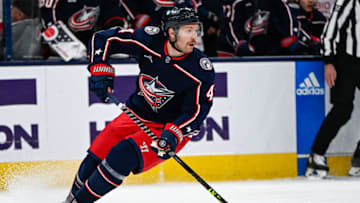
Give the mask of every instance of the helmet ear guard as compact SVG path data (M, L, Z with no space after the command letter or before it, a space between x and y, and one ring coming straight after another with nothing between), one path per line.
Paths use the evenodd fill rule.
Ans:
M194 24L198 24L199 26L198 36L202 36L203 34L203 27L201 22L200 21L198 16L194 10L190 8L183 8L173 7L173 8L166 11L165 12L162 17L161 22L161 27L163 31L165 36L168 37L168 29L171 28L174 30L175 35L179 34L178 33L179 27L183 25Z

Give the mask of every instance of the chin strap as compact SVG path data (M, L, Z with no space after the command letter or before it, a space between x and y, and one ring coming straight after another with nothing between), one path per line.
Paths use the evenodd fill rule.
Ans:
M175 44L177 40L176 38L176 34L175 36L175 41L171 41L169 38L169 41L172 47L179 52L184 53L183 51L177 48Z

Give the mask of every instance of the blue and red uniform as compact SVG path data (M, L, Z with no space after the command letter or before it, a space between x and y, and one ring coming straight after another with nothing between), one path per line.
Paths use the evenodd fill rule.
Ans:
M114 53L125 53L137 59L139 63L140 71L137 81L136 91L130 96L126 102L126 106L154 131L155 135L160 135L162 126L167 123L172 123L178 126L184 135L185 139L179 145L177 152L189 140L191 135L199 130L202 122L207 115L212 104L212 99L214 88L214 70L212 65L208 58L202 52L195 48L193 52L179 57L170 57L166 48L167 40L158 27L148 26L136 30L128 29L130 30L112 29L96 33L93 37L90 43L90 59L92 64L100 63L104 64L108 63L109 56ZM162 161L151 151L142 152L139 145L143 145L144 140L149 147L151 139L134 124L128 128L129 132L125 132L121 129L117 128L123 121L129 119L122 115L106 127L106 129L95 139L89 151L101 159L105 158L107 152L120 140L116 138L113 144L108 142L109 136L119 136L118 132L123 135L120 139L129 138L132 144L136 147L143 162L137 172L148 170L154 165ZM133 135L140 132L139 136ZM107 143L106 147L101 143Z
M252 0L223 0L224 16L224 22L218 42L218 56L233 56L256 55L277 55L298 53L304 47L305 49L307 42L312 38L303 31L295 16L291 11L285 1L281 0L260 0L256 1Z
M168 42L174 38L167 36L169 29L178 30L183 25L191 25L190 28L195 28L194 24L200 24L199 18L191 8L174 8L166 12L162 22L163 32L159 27L149 26L135 30L116 28L95 33L89 44L90 64L88 68L91 73L89 84L90 90L94 92L102 101L106 101L108 94L112 90L115 71L108 61L111 55L117 53L126 53L138 61L140 69L136 84L136 89L126 101L126 108L130 111L158 137L152 140L127 114L122 113L105 127L92 143L85 158L81 164L66 202L93 202L121 184L124 178L132 172L136 174L150 169L170 157L169 152L177 152L185 146L194 134L198 132L203 121L211 109L214 92L214 69L208 57L199 50L195 48L190 52L178 57L170 57L168 47L171 52L177 49L175 41ZM194 35L189 43L194 44ZM180 45L186 42L179 40Z
M320 38L327 20L325 16L318 10L314 7L311 12L308 12L303 9L300 5L296 4L289 4L291 10L295 15L297 19L301 24L302 29L312 36L319 38Z
M87 44L93 33L98 30L102 29L106 29L115 26L124 26L126 23L125 19L119 4L118 0L108 0L104 1L100 0L78 0L74 1L56 0L50 0L48 1L39 1L40 3L39 7L40 9L42 26L44 30L50 26L60 20L72 31L77 38L85 44Z

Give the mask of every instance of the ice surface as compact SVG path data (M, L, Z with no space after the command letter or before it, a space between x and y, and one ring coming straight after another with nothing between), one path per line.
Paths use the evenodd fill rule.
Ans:
M295 178L291 179L282 179L258 181L212 182L208 183L230 203L323 203L347 203L360 202L360 178L335 178L324 180L311 180L303 178ZM112 191L97 202L102 203L158 203L162 202L177 203L205 203L218 202L203 186L196 182L191 183L166 183L151 185L124 185ZM48 187L36 181L31 181L26 183L12 185L7 191L0 192L0 203L59 203L63 201L70 188L60 188Z

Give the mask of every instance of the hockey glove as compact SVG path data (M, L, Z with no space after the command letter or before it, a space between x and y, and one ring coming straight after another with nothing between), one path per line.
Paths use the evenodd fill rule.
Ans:
M175 152L176 150L177 144L181 142L183 138L183 136L182 132L180 128L174 124L170 123L167 123L164 128L158 140L157 141L153 141L150 146L151 150L155 152L159 158L163 159L167 159L170 158L169 152Z
M281 44L283 48L287 48L289 52L289 54L304 54L307 48L304 44L304 43L298 40L297 39L295 36L291 36L291 37L284 38L281 42Z
M308 51L310 55L320 55L321 44L321 40L318 37L312 36L312 39L310 43L309 42L309 46Z
M136 30L137 29L140 28L145 27L145 26L150 20L150 16L146 14L138 14L136 17L134 25Z
M244 40L242 42L241 40L235 49L236 55L239 56L249 56L254 55L255 51L254 47L248 43Z
M112 92L113 88L114 79L115 75L115 71L113 67L109 65L105 64L89 64L88 68L91 74L89 85L89 89L96 94L99 99L103 102L106 102L108 98L107 94Z

